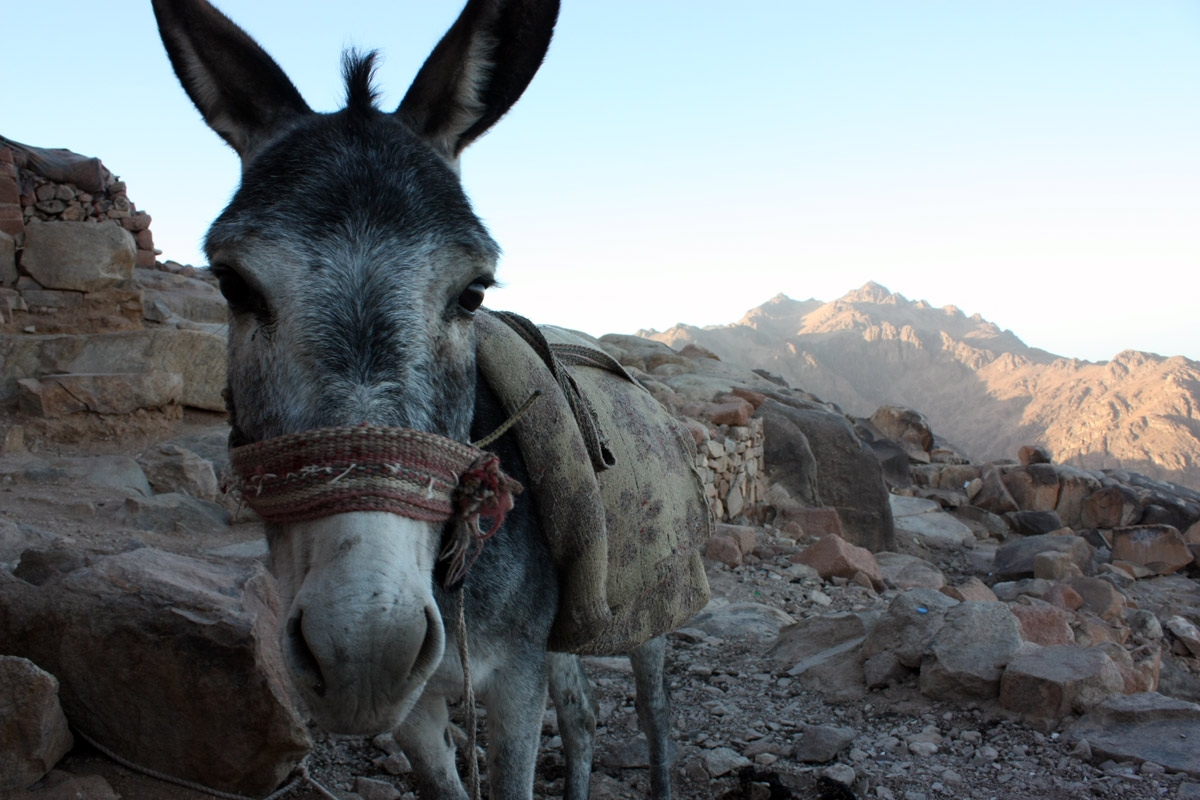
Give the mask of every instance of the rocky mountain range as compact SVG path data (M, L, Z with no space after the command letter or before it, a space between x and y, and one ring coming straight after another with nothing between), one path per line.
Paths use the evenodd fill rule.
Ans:
M1013 457L1018 447L1035 441L1052 450L1056 461L1091 468L1125 468L1193 487L1200 486L1200 363L1180 356L1168 357L1126 350L1100 363L1062 357L1026 345L1013 332L952 306L936 308L922 300L910 300L873 282L830 302L792 299L780 294L750 311L735 324L700 328L681 324L665 331L639 331L639 335L679 348L694 343L739 366L767 370L857 416L867 416L884 403L908 406L925 414L936 434L952 448L977 460Z

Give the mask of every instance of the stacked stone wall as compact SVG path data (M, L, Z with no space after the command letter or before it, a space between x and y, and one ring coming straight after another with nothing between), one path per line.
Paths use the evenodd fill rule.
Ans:
M692 430L697 442L697 467L705 482L705 491L716 519L720 521L732 520L763 500L766 494L766 483L763 460L763 420L749 419L746 425L693 426Z

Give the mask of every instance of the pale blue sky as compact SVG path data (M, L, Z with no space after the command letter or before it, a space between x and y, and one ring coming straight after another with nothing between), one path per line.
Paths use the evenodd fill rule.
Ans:
M566 0L554 45L544 67L514 111L462 159L465 187L506 253L490 305L595 333L731 322L778 292L830 300L872 279L913 299L979 313L1031 344L1064 355L1103 361L1124 347L1200 357L1200 2L1160 0L889 0L863 1L747 0L735 9L714 0ZM0 51L0 134L20 141L96 155L129 183L131 198L154 217L153 231L165 258L199 264L198 242L237 184L237 158L202 123L174 78L155 34L149 2L61 0L53 4L5 1ZM394 108L419 64L459 10L452 0L226 1L217 3L280 61L313 108L332 111L339 103L338 56L346 45L383 50L383 103Z

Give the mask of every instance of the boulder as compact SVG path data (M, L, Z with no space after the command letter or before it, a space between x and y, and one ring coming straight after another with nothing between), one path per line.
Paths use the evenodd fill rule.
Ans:
M918 588L941 589L945 583L945 577L939 568L924 559L905 554L884 552L876 555L876 559L886 584L902 591Z
M1094 757L1120 761L1153 762L1172 772L1181 772L1200 778L1200 729L1200 705L1167 697L1156 693L1143 693L1131 695L1116 695L1095 706L1089 713L1067 728L1066 735L1070 741L1087 740Z
M1137 495L1130 489L1124 486L1115 484L1096 491L1084 499L1080 514L1081 527L1108 529L1133 525L1139 521L1143 510Z
M900 594L893 600L884 614L870 631L863 645L863 657L868 660L885 653L893 654L900 663L911 669L919 667L928 646L942 626L947 612L960 603L933 589L914 589Z
M1029 718L1056 722L1071 713L1085 713L1097 704L1122 691L1124 685L1121 672L1111 658L1099 649L1068 646L1048 646L1015 658L1006 666L1001 682L1000 703L1005 708Z
M993 590L976 577L972 577L959 584L952 586L944 586L940 588L941 593L959 602L970 601L997 602L998 599Z
M102 776L94 774L86 775L76 775L62 770L52 770L49 775L29 790L4 796L6 800L121 800L121 796L116 793L111 786Z
M18 380L18 401L22 411L32 416L45 417L58 417L83 411L109 415L129 414L139 409L160 408L180 402L183 390L183 378L179 374L156 372L59 375Z
M933 549L956 549L976 540L971 529L951 515L941 510L941 505L933 501L890 494L889 499L893 517L893 524L897 535L914 539L922 546Z
M755 416L761 418L764 424L764 462L773 485L781 486L801 506L818 507L823 505L818 487L818 467L808 439L801 428L790 416L789 408L776 401L768 400L756 409Z
M803 763L825 763L834 759L838 754L852 743L856 734L853 728L827 725L810 725L804 724L800 728L793 754L794 759Z
M7 650L35 661L58 677L63 708L74 726L114 752L149 768L229 792L262 796L276 788L310 747L302 717L289 698L288 678L277 640L280 610L271 578L258 563L210 561L145 548L92 559L88 566L47 575L40 586L0 571L0 637Z
M1019 621L1022 637L1026 641L1045 647L1060 645L1074 645L1075 638L1067 611L1050 603L1030 598L1022 598L1022 602L1017 602L1010 605L1010 610Z
M846 540L875 552L894 549L894 531L887 490L879 463L868 446L855 435L851 424L843 415L794 399L795 406L775 400L767 400L754 413L764 420L764 457L771 480L781 482L797 500L804 500L806 492L810 492L810 475L802 474L790 477L789 470L805 466L808 457L788 452L790 442L798 443L797 431L801 434L816 467L815 479L818 501L804 504L818 506L825 505L837 508Z
M963 602L947 610L944 622L935 635L921 664L919 689L927 696L944 700L962 700L994 698L998 695L1003 668L1023 649L1020 622L1003 603Z
M997 549L993 570L998 577L1007 579L1032 576L1035 571L1035 560L1038 554L1048 552L1066 553L1085 575L1095 574L1095 550L1084 539L1069 533L1059 534L1046 534L1015 539L1006 542Z
M1085 576L1072 579L1066 583L1079 595L1083 602L1082 608L1106 621L1119 620L1126 605L1126 598L1110 582L1103 579Z
M877 409L870 419L871 423L888 439L896 443L915 461L929 463L929 451L933 448L934 438L929 422L920 412L910 408L892 405L884 405Z
M203 500L216 501L221 493L212 463L192 451L175 444L166 443L154 447L138 456L137 460L155 493L181 493Z
M974 505L988 512L999 515L1018 510L1018 505L1006 486L999 468L994 465L986 465L983 470L981 476L982 484L972 501Z
M1179 531L1170 525L1141 525L1114 529L1112 533L1112 561L1117 562L1126 562L1145 567L1159 575L1169 574L1191 563L1193 556Z
M1035 463L1024 467L1012 468L1002 474L1002 480L1020 510L1029 511L1051 511L1057 507L1060 485L1058 473L1053 464Z
M59 682L52 676L25 658L0 654L0 793L26 788L45 776L72 747L73 739L58 699Z
M1031 464L1048 464L1052 462L1052 455L1049 449L1043 445L1038 444L1036 445L1025 445L1020 447L1018 451L1018 459L1022 466L1028 466Z
M1083 508L1087 498L1101 488L1101 483L1093 474L1078 468L1065 465L1057 465L1056 469L1059 475L1060 483L1059 497L1055 509L1065 526L1075 529L1091 527L1083 521Z
M805 688L822 693L832 699L845 700L857 698L864 694L866 686L860 649L865 637L876 621L878 615L869 613L839 613L802 620L781 629L778 637L767 654L768 658L782 670L799 681Z
M28 221L21 263L25 271L44 288L90 292L109 287L132 277L136 253L134 238L115 221L99 223L73 222L44 222L35 218Z
M851 579L860 572L864 573L880 591L884 586L882 574L873 554L865 548L856 546L847 542L835 534L829 534L791 558L794 562L806 565L812 568L825 580L836 577Z

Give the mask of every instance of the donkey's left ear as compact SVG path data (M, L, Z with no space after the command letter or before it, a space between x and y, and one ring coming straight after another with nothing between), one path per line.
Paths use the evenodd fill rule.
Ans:
M559 0L470 0L456 21L429 56L400 105L396 113L450 163L455 163L462 150L490 127L517 101L539 68L549 46L559 8Z

